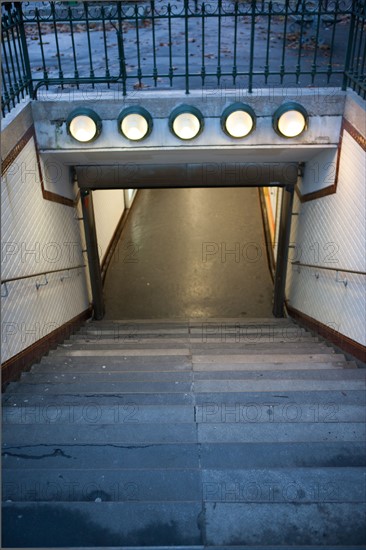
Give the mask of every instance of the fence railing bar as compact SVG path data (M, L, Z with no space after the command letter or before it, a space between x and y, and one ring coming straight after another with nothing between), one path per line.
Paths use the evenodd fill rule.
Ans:
M217 0L179 0L175 3L150 1L125 3L117 0L109 3L80 2L66 6L59 2L39 3L33 8L30 3L14 3L14 7L3 8L2 23L3 79L2 113L12 109L28 92L34 99L41 87L92 86L122 84L124 96L132 87L140 89L151 86L173 87L178 80L188 94L192 86L205 88L215 79L218 86L239 85L251 93L254 87L273 85L339 85L344 89L348 86L365 96L365 31L366 3L359 0L322 0L311 2L307 0L286 0L282 3L263 0L248 2ZM29 61L29 29L32 36L32 53L37 42L42 66L36 70L38 61ZM85 34L87 58L83 66L78 53L81 32ZM339 64L339 39L346 43L345 59ZM56 54L45 46L45 34L51 34ZM101 46L96 55L93 30L100 32ZM159 47L168 47L168 58L165 63L161 62ZM180 45L175 45L176 30L184 30ZM69 41L70 60L63 56L63 46ZM224 46L230 48L232 58L226 59ZM109 38L114 29L117 36L117 44ZM117 76L114 61L118 55L119 71ZM208 42L207 37L213 32L218 34ZM131 34L135 34L135 45L130 43ZM147 48L146 37L151 41L152 48ZM193 68L194 55L199 60ZM209 44L214 48L213 52L208 50ZM278 54L272 54L273 45ZM180 60L173 66L177 55ZM261 43L257 40L261 33ZM105 63L100 63L102 55Z

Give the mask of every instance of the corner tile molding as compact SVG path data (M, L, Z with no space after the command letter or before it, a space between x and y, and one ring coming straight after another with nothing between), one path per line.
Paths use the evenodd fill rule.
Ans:
M44 184L36 138L34 125L29 127L29 128L2 162L1 171L2 178L6 172L15 161L18 156L30 140L33 138L35 146L37 163L43 198L46 200L71 207L75 207L78 197L74 200L70 199L49 191L44 188Z
M345 130L363 150L366 151L366 137L361 134L349 121L343 118L341 127L340 138L338 146L335 180L333 184L327 187L321 189L317 191L302 195L297 185L295 187L295 191L301 203L307 202L318 199L336 193L337 189L338 177L342 144L342 141Z
M57 345L79 330L83 323L92 316L92 306L67 322L8 360L1 365L2 392L9 383L18 380L22 372L29 370L33 364L39 362L44 355L48 354L49 351L57 347Z
M324 324L312 317L300 311L293 307L286 300L286 307L289 315L301 325L310 330L323 337L331 343L335 345L345 352L350 354L357 359L366 364L366 347L352 339Z

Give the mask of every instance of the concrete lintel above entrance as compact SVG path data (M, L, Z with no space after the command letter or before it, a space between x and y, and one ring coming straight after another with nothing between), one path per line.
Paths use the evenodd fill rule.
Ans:
M75 167L77 179L80 188L97 189L129 188L202 187L242 187L277 185L285 186L296 185L299 167L297 163L220 163L206 163L194 164L186 163L173 165L159 164L147 164L143 165L131 164L96 165L80 165Z

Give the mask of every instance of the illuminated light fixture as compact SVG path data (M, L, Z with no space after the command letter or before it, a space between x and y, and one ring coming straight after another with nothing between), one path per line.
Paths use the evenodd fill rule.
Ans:
M308 115L306 109L301 105L294 102L288 102L277 109L273 117L273 127L277 134L278 134L282 137L289 138L297 137L307 128L308 122Z
M130 107L123 110L120 114L117 121L119 131L123 136L132 141L139 141L144 139L151 133L153 126L153 120L149 112L143 108L138 106L136 107Z
M196 107L189 105L182 105L173 110L169 118L169 127L173 134L180 139L185 140L190 140L198 136L202 132L204 125L204 121L202 113Z
M67 131L77 141L85 143L93 141L100 135L102 127L102 122L99 116L92 110L88 108L78 108L69 115L66 121Z
M230 137L237 138L243 138L250 134L255 129L256 123L256 116L254 110L249 106L242 103L234 103L226 108L223 112L221 118L221 126L224 132Z

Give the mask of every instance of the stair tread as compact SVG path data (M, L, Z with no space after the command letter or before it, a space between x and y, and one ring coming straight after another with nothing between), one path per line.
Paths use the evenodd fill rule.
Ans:
M147 502L192 501L217 502L296 502L300 504L315 502L365 502L364 479L366 471L365 467L291 468L280 468L225 470L199 469L198 462L196 468L175 470L157 469L124 469L116 468L103 471L94 468L91 454L89 468L81 470L60 469L56 470L26 468L22 470L16 469L7 469L3 475L3 489L2 500L16 502L79 502L96 500L118 502L132 501Z
M8 387L3 397L3 488L5 535L13 546L52 546L54 541L66 547L141 548L160 548L229 550L240 547L261 550L269 540L279 548L296 550L296 544L325 549L361 543L366 495L365 371L289 319L262 318L209 319L106 320L87 324Z
M101 368L97 373L88 373L64 372L60 369L57 373L42 373L36 368L22 375L20 383L34 384L43 383L50 384L84 382L152 382L183 382L215 380L229 381L251 379L267 380L274 379L306 379L327 380L331 379L348 380L366 380L366 369L342 369L334 367L330 369L292 369L273 369L262 372L260 368L256 370L239 370L207 372L193 371L165 371L161 372L141 371L137 372L131 371L111 371Z
M104 359L99 358L95 361L90 360L86 361L81 358L68 358L67 361L52 361L44 359L39 363L34 365L30 372L45 373L75 374L107 372L114 373L124 373L128 372L141 373L177 373L193 371L196 372L215 372L234 371L232 372L251 371L292 370L316 370L345 369L353 370L357 368L356 362L348 361L338 361L315 363L307 363L303 361L280 363L282 362L254 363L195 363L193 365L189 359L175 362L174 364L165 363L159 360L155 363L147 358L142 361L132 361L132 358L124 359L108 358Z
M301 505L297 503L206 503L202 517L202 503L143 503L135 502L121 503L117 502L49 503L4 503L4 518L8 531L13 533L13 546L22 541L26 532L31 544L35 538L43 547L52 546L56 539L59 545L74 546L79 543L94 544L99 542L105 546L118 544L129 545L154 545L159 537L159 545L198 545L202 543L200 524L196 519L201 516L205 523L205 546L229 543L267 544L269 535L273 544L286 544L289 538L293 544L332 544L338 546L342 544L364 544L364 532L363 521L365 506L358 503L320 503L309 503ZM267 528L263 531L263 521ZM5 533L5 547L7 542Z
M130 469L196 469L198 464L203 469L220 469L224 470L252 468L319 467L366 467L365 443L361 442L324 441L320 442L313 441L310 447L308 442L281 443L277 442L229 442L225 443L215 442L195 444L191 443L144 445L137 444L133 445L93 444L85 445L76 443L63 445L59 447L52 444L32 445L22 444L3 450L3 469L21 469L25 468L55 470L64 469L88 469L90 465L90 457L92 452L94 468L102 470L119 468Z
M200 393L231 392L243 391L248 392L261 392L266 393L276 391L291 391L312 390L317 392L323 390L360 390L365 389L365 381L361 379L324 379L326 380L291 378L287 376L287 378L277 379L272 379L222 380L195 380L193 389L192 382L176 381L177 382L145 381L98 381L86 382L75 379L74 383L44 383L32 384L25 380L13 387L9 388L13 394L31 393L37 386L37 391L42 393L47 392L52 395L59 394L83 394L92 393L96 395L119 392L125 394L172 393L181 393L186 394L192 391L196 394Z
M83 443L138 444L213 442L271 442L276 441L289 443L295 441L366 441L365 422L318 422L309 424L305 423L239 423L235 422L215 423L188 423L173 424L149 423L135 422L137 423L123 424L58 425L20 424L15 432L13 425L7 424L3 425L3 435L4 449L10 446L22 444L50 444L65 445L71 442L77 444Z
M124 394L120 392L105 394L97 394L93 393L85 394L52 394L48 392L38 393L32 387L29 394L12 393L10 384L9 391L3 395L3 405L9 405L27 403L31 405L40 405L50 403L54 405L63 404L82 404L87 405L90 401L95 402L96 395L98 398L97 405L124 405L130 403L138 405L155 404L165 405L169 404L182 405L200 404L209 402L230 403L265 403L269 400L282 403L335 403L344 404L349 403L365 405L366 395L365 390L330 390L308 391L280 391L268 392L264 395L260 392L218 392L191 394L193 393L167 393L163 394L155 393L138 393Z

